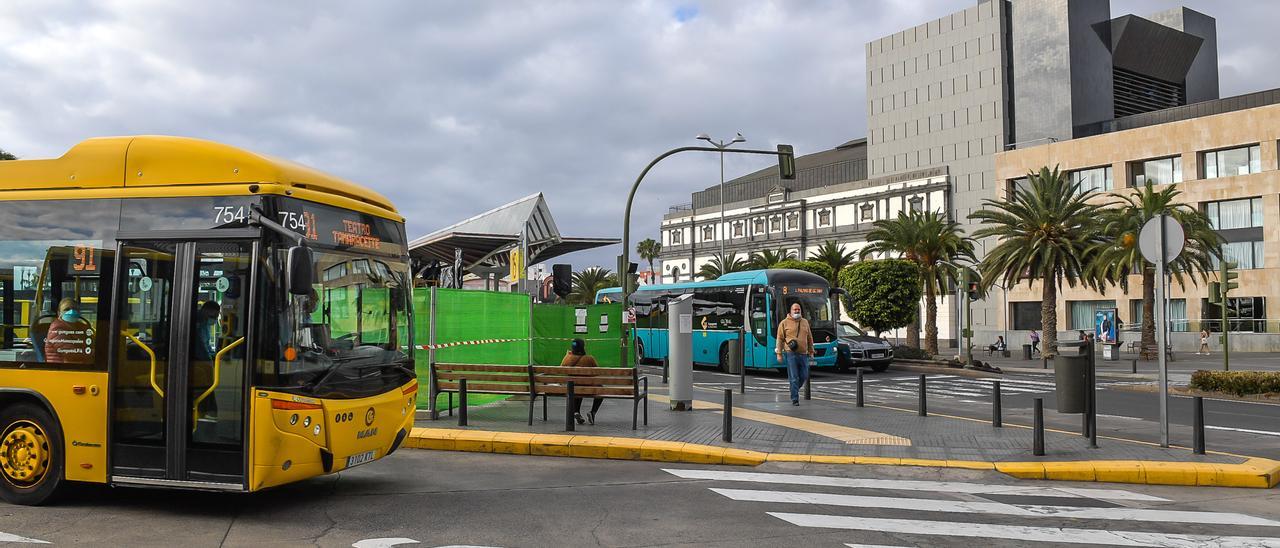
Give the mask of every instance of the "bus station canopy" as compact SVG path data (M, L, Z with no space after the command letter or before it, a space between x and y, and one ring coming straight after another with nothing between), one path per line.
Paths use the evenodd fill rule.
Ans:
M530 265L569 253L620 243L620 239L600 238L566 237L561 235L543 195L537 193L490 210L416 239L409 243L410 255L419 264L437 261L452 265L460 250L463 270L506 267L510 264L509 251L520 249L527 242L530 258L524 263Z

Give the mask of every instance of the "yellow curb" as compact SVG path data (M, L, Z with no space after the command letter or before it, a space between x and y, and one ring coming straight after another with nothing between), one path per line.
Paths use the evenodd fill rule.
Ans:
M535 434L530 441L530 455L547 456L570 456L569 444L573 437L568 435L548 434Z
M570 456L584 458L598 458L603 459L608 458L608 443L614 438L600 438L589 436L574 436L569 445L570 452Z
M1141 462L1127 461L1095 461L1093 465L1095 476L1095 481L1102 482L1139 484L1146 484L1145 470Z
M995 470L1017 478L1028 479L1045 479L1045 473L1043 464L1035 462L994 462Z
M1260 458L1251 458L1239 464L1121 460L1104 461L993 462L857 456L813 455L763 452L673 441L620 437L502 432L417 427L403 444L407 448L627 460L756 466L768 462L784 462L932 467L975 470L994 470L1017 478L1161 485L1273 488L1280 482L1280 461Z
M527 433L498 432L494 437L492 441L492 453L529 455L530 451L530 442L534 435Z
M606 452L608 458L619 460L641 460L642 453L641 449L642 445L645 440L634 438L614 437L609 440Z
M1043 467L1045 479L1053 480L1072 481L1087 481L1091 482L1096 480L1096 471L1091 461L1081 461L1079 462L1048 462L1040 463Z

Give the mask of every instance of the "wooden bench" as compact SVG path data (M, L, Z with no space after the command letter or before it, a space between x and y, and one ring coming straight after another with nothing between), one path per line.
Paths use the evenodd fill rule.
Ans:
M547 420L546 397L553 396L567 397L568 382L574 382L574 397L594 397L610 399L627 399L633 402L632 429L637 429L637 418L640 411L640 403L644 402L643 415L643 423L647 426L647 406L648 386L647 377L640 376L638 370L633 368L542 366L530 366L534 398L543 396L543 419ZM566 405L572 406L574 402L566 400ZM529 408L532 417L532 401Z
M459 391L459 381L465 379L467 383L467 392L498 395L524 395L530 397L529 424L532 425L534 395L532 391L532 378L529 366L524 365L457 364L451 363L436 363L430 365L429 402L432 421L439 418L436 406L437 398L442 392L450 395L450 407L452 411L452 394Z
M598 397L612 399L630 399L633 403L633 430L637 428L637 416L640 402L644 401L643 419L647 426L647 407L648 381L634 368L537 366L438 363L430 365L429 402L432 421L439 418L436 404L439 394L448 394L452 403L452 395L460 390L460 380L467 380L467 393L528 396L528 424L532 426L536 399L543 397L543 421L547 420L547 398L551 396L567 397L567 382L573 382L575 386L575 397Z

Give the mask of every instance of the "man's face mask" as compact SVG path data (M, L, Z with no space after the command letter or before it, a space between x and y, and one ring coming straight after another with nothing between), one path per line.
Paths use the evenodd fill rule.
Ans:
M799 312L794 311L790 314L793 319L797 319L797 320L801 318L801 313Z

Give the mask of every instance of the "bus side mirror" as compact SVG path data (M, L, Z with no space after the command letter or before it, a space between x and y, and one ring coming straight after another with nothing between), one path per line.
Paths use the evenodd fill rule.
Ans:
M837 296L843 296L847 295L847 291L842 288L834 287L829 289L829 298L833 298Z
M288 249L286 269L289 293L296 295L310 295L312 290L314 266L314 260L312 250L305 246L293 246Z

